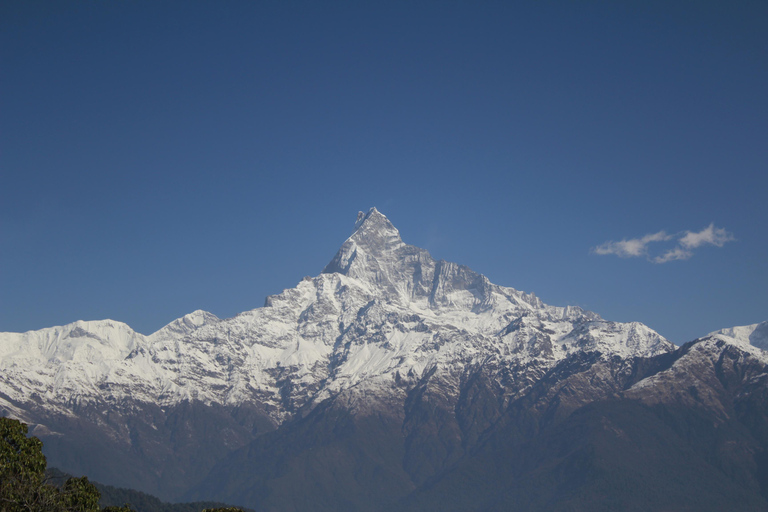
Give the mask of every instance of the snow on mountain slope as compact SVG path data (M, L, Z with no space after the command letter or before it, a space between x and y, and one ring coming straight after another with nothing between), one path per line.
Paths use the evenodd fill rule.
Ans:
M48 362L85 361L96 359L124 359L136 345L142 336L134 332L125 324L108 320L93 322L79 321L65 326L21 333L2 333L3 342L0 346L0 356L3 360L11 359L21 364L26 361L44 361Z
M340 393L372 395L395 392L397 381L419 379L428 371L447 381L458 378L465 368L482 364L507 365L532 363L549 367L574 352L597 351L606 356L650 356L674 350L673 345L643 324L610 322L580 308L546 306L536 296L493 284L486 277L458 264L434 260L426 250L405 244L389 220L374 208L358 215L355 230L321 274L266 299L265 306L224 320L198 310L146 337L115 321L83 322L25 333L0 333L0 395L20 404L33 399L42 405L66 410L72 401L113 402L128 398L164 405L189 400L223 404L256 403L264 405L278 423L301 408Z
M766 347L768 322L745 326L737 326L713 332L680 348L679 355L669 367L634 384L626 393L627 397L640 399L648 403L675 403L693 407L704 407L723 420L734 413L729 406L723 403L723 398L728 396L727 387L737 385L752 386L757 385L764 386L768 380L765 368L768 363L768 353L760 347Z
M197 329L203 326L217 323L221 320L211 313L201 310L197 310L170 323L148 337L153 342L157 342L166 339L182 337L190 334Z
M766 362L768 362L768 353L764 352L768 349L768 321L760 323L744 326L738 326L720 330L710 333L707 337L714 337L738 346L751 353Z

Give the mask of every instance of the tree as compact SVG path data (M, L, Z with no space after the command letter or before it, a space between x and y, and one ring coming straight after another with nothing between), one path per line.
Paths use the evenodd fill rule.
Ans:
M97 488L88 481L87 477L69 478L61 489L49 484L45 479L46 460L42 452L42 442L34 436L28 437L28 426L20 421L7 418L0 418L0 512L97 512L101 509L98 504L100 494ZM123 507L109 507L109 512L131 512L129 506Z
M68 479L64 485L62 494L64 503L68 511L77 512L98 512L100 509L99 505L100 493L96 487L88 481L87 477L84 476L80 478L73 477Z
M7 418L0 418L0 510L7 512L43 510L56 510L56 489L44 483L44 474L46 466L46 460L42 453L42 442L34 437L27 437L28 426L18 421Z

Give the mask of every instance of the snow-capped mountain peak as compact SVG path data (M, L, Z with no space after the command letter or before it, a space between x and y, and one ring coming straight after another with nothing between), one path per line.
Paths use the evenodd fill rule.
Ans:
M370 209L367 213L359 212L353 234L346 240L333 259L324 269L323 273L339 273L359 278L370 277L376 279L377 275L387 270L394 263L399 250L405 246L398 231L390 221L374 207Z
M155 339L159 339L171 337L185 336L203 326L217 323L221 320L215 315L206 311L201 310L197 310L173 321L151 335L150 338Z
M223 320L200 309L174 321L148 337L134 332L127 325L106 321L21 334L0 333L0 392L18 402L37 394L56 404L66 403L73 395L97 402L130 397L156 403L174 403L191 398L206 403L257 403L265 405L277 424L299 409L343 392L353 394L362 389L386 388L405 374L416 380L427 374L457 379L464 369L482 364L504 365L533 363L548 367L576 352L598 352L607 356L649 356L673 350L675 346L642 324L609 322L586 310L548 306L535 296L491 283L487 278L465 266L432 258L426 250L404 243L399 232L385 216L374 208L358 215L354 231L321 274L266 300L266 306Z
M612 322L578 307L549 306L533 294L496 284L465 266L433 258L426 250L406 244L390 221L374 208L358 215L353 232L322 273L266 299L265 305L224 320L199 309L146 336L112 320L81 322L24 333L0 333L0 412L35 424L34 433L45 433L48 447L73 439L99 438L109 457L89 453L89 463L109 464L112 452L140 462L133 474L152 490L157 468L164 465L164 482L175 482L175 496L202 479L220 457L259 439L273 441L269 429L289 436L326 415L392 424L395 440L417 450L424 440L427 451L456 457L429 444L430 436L454 432L461 446L478 441L517 410L525 411L521 432L530 430L531 414L542 414L547 422L590 402L626 397L654 402L679 398L685 404L702 401L722 419L726 410L717 400L718 363L749 367L749 386L764 379L768 355L759 348L768 346L768 322L722 330L679 349L644 324ZM200 460L208 461L196 474L179 471ZM59 461L74 460L71 449L61 444ZM118 483L128 472L121 471L109 478Z
M0 366L14 362L57 364L74 361L117 360L124 358L143 341L143 336L137 333L124 323L111 320L91 321L80 320L66 325L22 333L0 333Z
M768 362L768 321L744 326L737 326L719 330L709 334L704 338L713 338L725 341L742 349L754 355L760 359Z

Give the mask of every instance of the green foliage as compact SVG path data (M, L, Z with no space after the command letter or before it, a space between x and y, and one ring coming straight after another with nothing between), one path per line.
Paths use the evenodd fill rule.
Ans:
M66 480L62 489L50 484L46 477L46 460L42 452L42 442L34 437L28 437L28 426L18 421L7 418L0 418L0 512L100 512L99 504L100 494L97 488L84 477L72 477ZM110 512L132 512L129 506L104 509Z
M99 503L100 494L96 487L88 481L87 477L84 476L80 478L73 477L68 479L65 483L62 492L62 497L67 509L73 512L97 512L100 510Z
M34 437L27 437L28 429L27 425L15 420L0 417L0 510L4 512L56 510L60 508L56 489L44 483L44 473L46 465L46 460L42 453L42 442Z

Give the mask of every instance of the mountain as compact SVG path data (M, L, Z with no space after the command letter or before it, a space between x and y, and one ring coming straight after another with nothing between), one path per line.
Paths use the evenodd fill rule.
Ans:
M765 415L767 323L722 330L678 348L641 323L613 323L580 308L547 306L534 295L497 285L467 267L432 258L427 251L404 243L392 223L374 208L358 215L354 231L320 274L265 300L265 306L224 320L202 311L193 312L146 337L115 321L83 322L33 332L0 334L0 410L34 425L33 433L43 439L49 464L116 486L136 488L167 500L190 499L236 503L260 510L600 510L623 509L726 510L725 503L739 503L742 510L766 510L768 427Z

